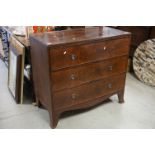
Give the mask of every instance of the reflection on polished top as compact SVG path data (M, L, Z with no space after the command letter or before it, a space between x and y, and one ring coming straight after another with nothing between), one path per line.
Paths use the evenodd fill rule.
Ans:
M119 30L113 28L107 27L90 27L86 28L82 28L70 30L58 31L49 32L33 34L30 36L34 36L32 37L39 41L39 42L48 46L64 44L69 44L77 42L84 42L101 39L105 40L111 38L117 37L117 38L122 36L123 35L130 35L130 33Z

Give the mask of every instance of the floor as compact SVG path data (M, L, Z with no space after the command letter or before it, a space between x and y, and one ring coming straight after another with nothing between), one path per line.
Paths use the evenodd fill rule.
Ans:
M124 128L122 129L131 128L155 128L155 88L146 85L137 80L134 76L128 73L127 76L125 96L125 104L118 104L117 96L113 96L105 102L88 110L83 110L66 113L62 115L58 122L57 129L75 129L79 128L86 129L90 128L91 129L97 128L98 129L115 129ZM50 128L49 123L49 116L47 110L33 106L30 99L25 99L24 104L20 105L21 104L16 104L9 91L7 85L7 69L4 64L0 59L0 120L0 128L7 129L19 128L22 129L46 129Z

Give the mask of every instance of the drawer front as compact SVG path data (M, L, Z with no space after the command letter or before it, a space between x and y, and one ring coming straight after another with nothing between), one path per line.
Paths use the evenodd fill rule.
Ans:
M56 110L67 107L77 104L82 103L93 100L108 94L116 92L116 91L121 89L124 87L125 79L125 74L121 74L123 75L115 76L114 76L109 79L109 78L101 80L91 82L88 84L83 85L72 89L65 89L67 90L57 92L53 94L53 101L55 110Z
M59 71L51 72L52 78L52 85L53 91L62 90L62 89L71 88L85 83L94 80L96 80L121 73L126 72L127 66L127 56L122 56L124 57L119 57L110 59L103 61L92 63L87 64L76 67L65 69Z
M118 56L127 55L129 50L129 46L130 40L129 38L121 38L123 39L108 40L103 42L97 43L89 44L78 46L66 47L51 49L50 52L51 58L51 62L52 70L55 70L64 68L78 65L86 63L93 62L106 59L111 58Z

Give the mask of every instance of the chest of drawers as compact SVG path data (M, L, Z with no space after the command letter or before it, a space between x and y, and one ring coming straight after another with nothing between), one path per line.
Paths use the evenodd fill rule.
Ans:
M94 105L98 104L112 95L117 94L119 99L120 103L125 102L123 98L124 94L125 81L127 65L128 55L131 35L129 33L111 28L107 27L93 27L91 28L85 28L73 30L68 30L59 32L55 32L38 34L34 34L30 36L31 51L32 67L34 83L34 87L36 96L36 100L41 104L49 111L50 119L50 123L52 128L56 127L59 117L62 112L72 110L90 107Z

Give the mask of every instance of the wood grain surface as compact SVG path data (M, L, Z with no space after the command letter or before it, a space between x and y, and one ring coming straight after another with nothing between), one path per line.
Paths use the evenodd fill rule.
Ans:
M97 104L114 94L118 95L119 104L124 102L124 94L125 80L127 67L128 53L130 45L131 34L126 32L107 27L93 27L91 28L83 28L58 32L44 33L35 34L30 36L31 49L32 67L35 91L36 96L36 100L45 107L49 111L51 128L55 128L58 122L58 119L61 113L69 110L73 110L83 108L88 108Z

